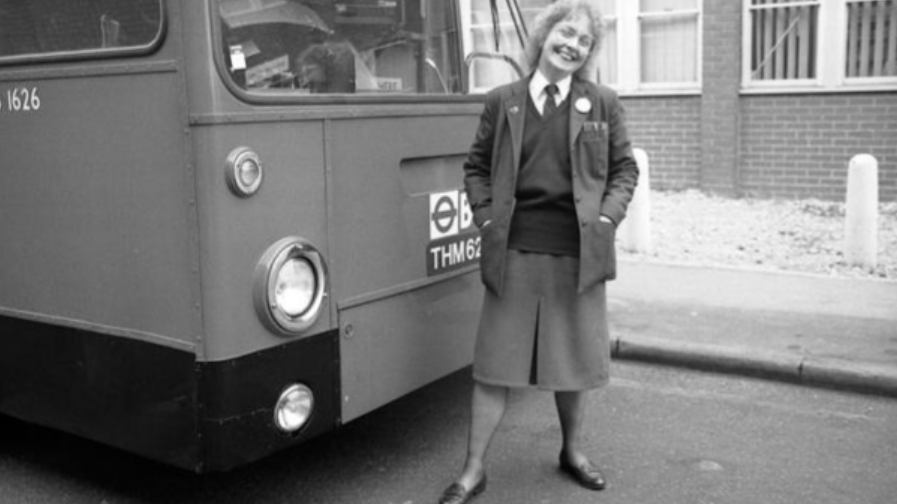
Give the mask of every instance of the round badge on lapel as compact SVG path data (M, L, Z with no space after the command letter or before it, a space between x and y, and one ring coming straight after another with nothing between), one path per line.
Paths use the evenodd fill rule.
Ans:
M588 98L582 97L577 99L575 103L575 108L579 113L585 114L589 112L592 107L591 102Z

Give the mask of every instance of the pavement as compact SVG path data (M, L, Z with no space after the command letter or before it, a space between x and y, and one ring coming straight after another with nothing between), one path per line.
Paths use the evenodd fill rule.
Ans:
M618 261L618 279L608 284L608 306L613 357L713 371L755 376L815 386L897 397L897 282L885 280L848 279L809 274L748 269L695 266L622 259Z

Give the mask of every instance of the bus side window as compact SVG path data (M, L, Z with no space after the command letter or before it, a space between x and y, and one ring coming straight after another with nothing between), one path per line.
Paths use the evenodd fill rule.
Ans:
M162 16L162 0L83 0L75 2L71 0L34 0L28 1L0 0L0 61L7 57L44 58L61 59L78 56L82 53L107 49L149 47L161 36Z

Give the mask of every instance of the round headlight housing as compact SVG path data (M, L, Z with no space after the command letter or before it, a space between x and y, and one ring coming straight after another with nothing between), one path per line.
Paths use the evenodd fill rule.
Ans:
M266 251L257 265L254 277L253 294L256 311L259 317L267 327L278 334L291 335L299 334L313 325L322 310L324 297L326 296L326 272L322 256L309 242L297 237L288 237L277 242Z
M234 194L241 197L247 197L256 193L261 185L263 174L262 165L259 156L251 149L247 147L238 147L229 153L226 163L226 178L229 187Z
M288 433L292 433L296 432L306 425L314 410L315 402L313 393L310 388L302 384L294 384L287 387L281 394L274 408L274 419L275 423L280 430Z

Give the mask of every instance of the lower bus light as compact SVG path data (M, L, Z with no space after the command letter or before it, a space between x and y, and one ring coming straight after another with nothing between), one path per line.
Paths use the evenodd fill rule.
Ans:
M290 433L295 432L302 428L307 423L313 412L314 408L314 396L311 390L307 386L300 384L294 384L285 389L282 393L276 404L274 414L275 423L280 430Z

